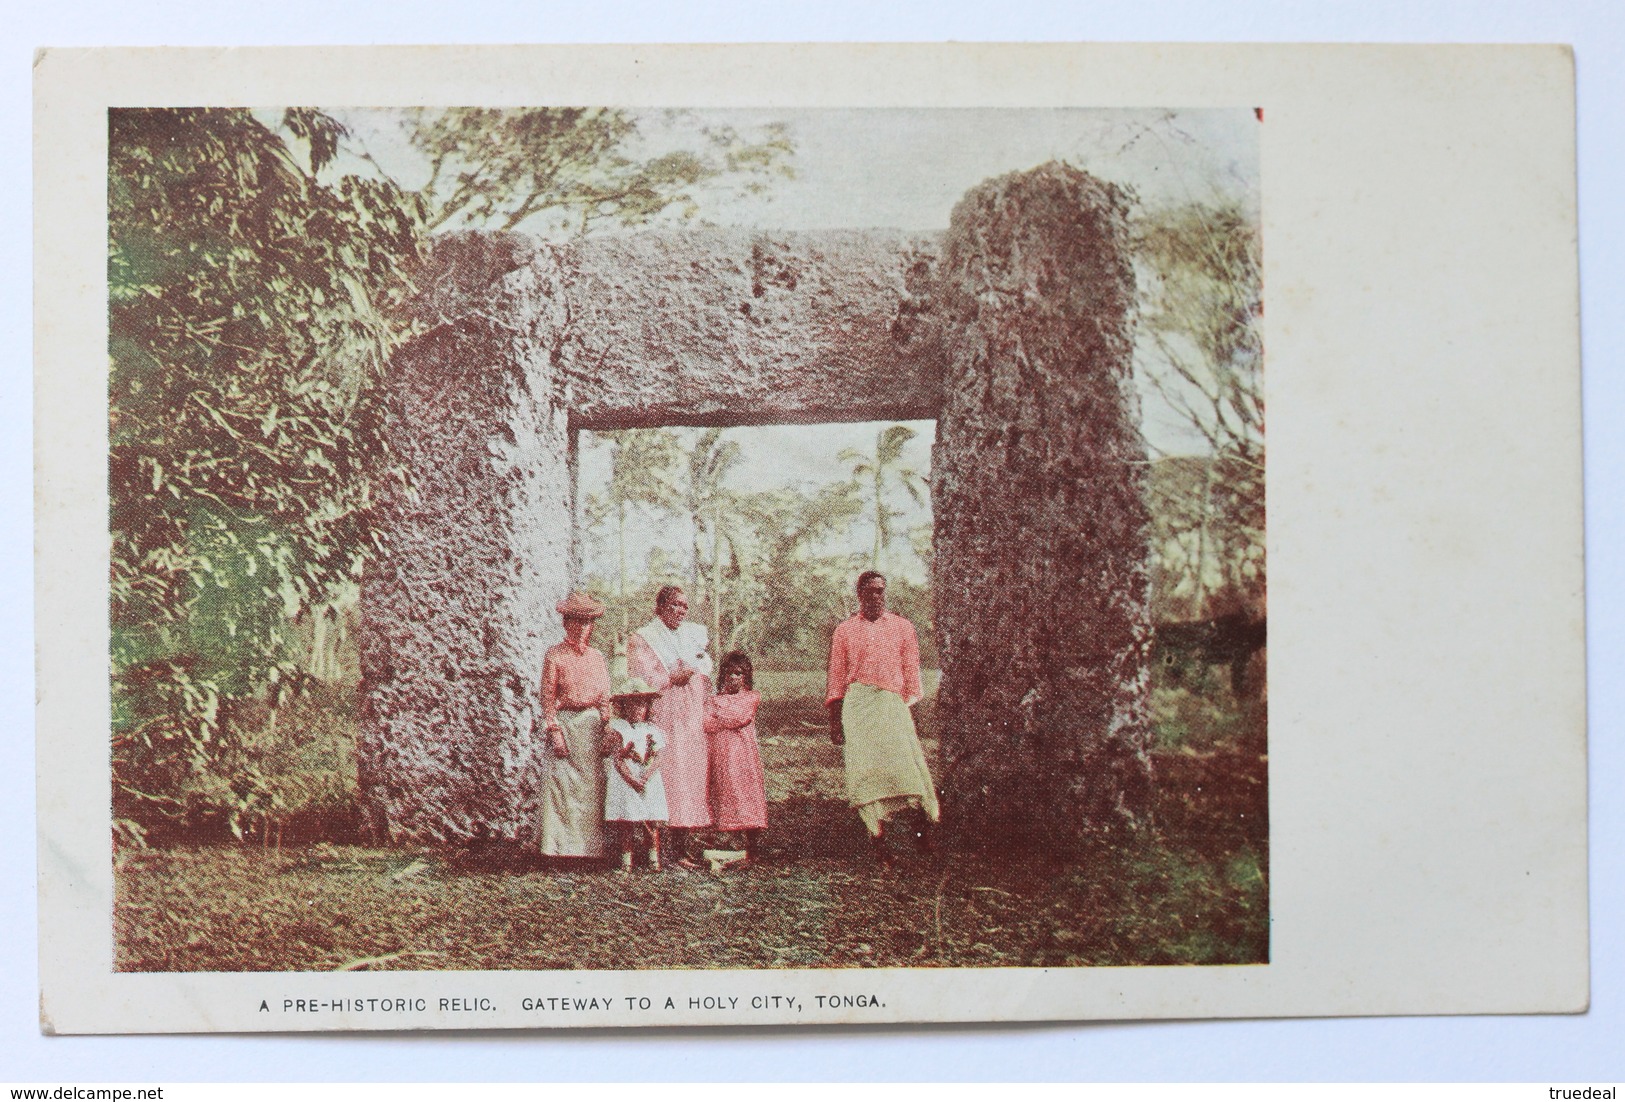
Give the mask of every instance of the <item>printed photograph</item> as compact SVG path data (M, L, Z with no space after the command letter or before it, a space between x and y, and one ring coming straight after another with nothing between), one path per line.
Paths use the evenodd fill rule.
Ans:
M1271 954L1260 109L658 109L594 107L115 108L108 112L108 513L114 967L121 972L955 968L1266 964Z

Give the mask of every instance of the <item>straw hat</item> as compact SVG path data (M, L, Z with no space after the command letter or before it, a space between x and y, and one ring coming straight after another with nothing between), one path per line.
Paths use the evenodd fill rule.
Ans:
M617 701L625 699L652 699L661 695L660 691L652 689L647 682L640 678L632 678L622 682L611 695L611 699Z
M583 619L594 620L604 615L606 607L602 602L580 591L571 593L567 598L556 605L556 609L562 616Z

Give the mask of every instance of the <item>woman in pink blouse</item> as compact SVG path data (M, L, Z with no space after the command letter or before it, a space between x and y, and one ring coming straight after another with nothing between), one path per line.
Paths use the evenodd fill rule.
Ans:
M597 858L603 851L605 772L601 741L602 728L610 713L610 683L605 655L588 644L596 621L606 611L602 601L577 591L556 606L564 625L565 640L545 652L540 683L541 729L545 760L535 836L537 850L547 858Z
M744 833L747 864L758 861L760 837L767 824L765 780L754 722L760 698L754 690L752 662L743 652L734 651L722 659L719 677L720 692L706 700L703 727L709 737L710 775L709 791L714 829Z

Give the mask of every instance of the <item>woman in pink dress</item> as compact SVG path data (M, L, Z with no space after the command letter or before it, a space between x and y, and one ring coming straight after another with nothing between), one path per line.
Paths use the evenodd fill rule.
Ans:
M744 835L747 865L758 861L760 838L767 825L765 779L754 722L760 698L753 686L753 667L745 653L736 651L723 658L719 673L720 692L706 700L703 728L710 738L710 796L713 824L718 831L740 832Z
M712 825L708 796L708 740L702 725L712 668L705 626L686 620L689 605L680 586L664 586L657 593L655 618L632 634L627 643L628 675L641 679L661 695L654 702L649 720L668 735L661 757L668 809L667 823L677 866L691 870L700 868L691 855L691 835Z

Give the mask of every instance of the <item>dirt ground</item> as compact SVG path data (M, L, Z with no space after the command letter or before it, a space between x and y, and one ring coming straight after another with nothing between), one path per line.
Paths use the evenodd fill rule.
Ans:
M116 853L116 966L122 971L726 968L998 966L1254 963L1268 960L1266 758L1233 745L1172 748L1157 755L1158 806L1155 830L1101 837L1065 862L1043 853L919 854L899 839L896 868L884 871L872 858L855 814L843 804L840 756L825 738L816 701L765 702L758 726L769 783L770 823L763 864L744 870L615 874L596 867L549 869L511 847L389 849L327 843L278 849L246 844L123 850Z

